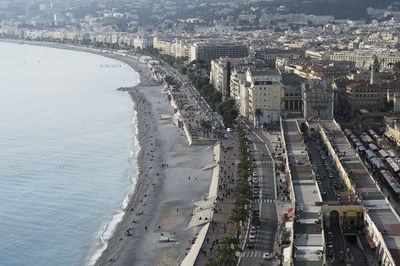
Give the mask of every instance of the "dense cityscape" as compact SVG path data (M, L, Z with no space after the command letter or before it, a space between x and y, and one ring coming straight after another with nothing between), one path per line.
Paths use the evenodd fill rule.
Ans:
M306 1L300 6L294 1L276 1L140 0L134 2L125 0L73 1L16 1L0 0L0 36L2 40L36 44L40 43L54 47L71 47L122 58L133 58L151 70L151 84L159 84L174 110L171 120L183 131L190 145L214 145L215 164L212 168L215 191L193 206L194 211L189 224L196 229L196 237L172 265L400 265L400 23L400 1L350 1L348 10L341 12L345 1L334 1L325 7L323 1ZM160 242L172 246L174 232L162 232ZM112 264L117 258L108 252L98 265ZM125 236L132 236L130 227Z

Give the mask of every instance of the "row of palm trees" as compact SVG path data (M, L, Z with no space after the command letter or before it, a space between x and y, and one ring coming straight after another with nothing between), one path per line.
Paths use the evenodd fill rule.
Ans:
M248 142L245 131L241 128L237 133L238 139L239 161L237 169L237 182L234 193L234 207L231 214L230 219L231 222L236 224L236 228L238 228L238 236L240 233L240 225L244 223L248 219L249 213L249 205L251 200L253 199L251 185L248 178L252 176L252 166L249 153L248 146Z
M236 133L238 137L239 160L237 172L237 183L234 192L234 205L229 218L229 223L235 224L236 235L232 236L225 236L215 252L214 252L207 265L212 266L232 266L237 264L238 257L236 253L242 251L239 246L239 236L241 231L241 227L248 219L250 214L250 210L249 208L251 200L253 199L252 194L251 186L248 178L252 176L252 166L249 154L246 133L243 129L239 129Z

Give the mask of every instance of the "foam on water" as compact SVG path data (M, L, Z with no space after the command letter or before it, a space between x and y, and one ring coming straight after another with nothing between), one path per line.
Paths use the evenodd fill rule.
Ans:
M137 136L138 132L136 114L136 110L132 120L132 125L134 134L133 143L133 147L130 152L130 162L133 167L132 168L133 171L129 174L131 183L129 193L124 199L121 205L121 208L103 228L98 235L99 242L98 246L93 255L89 254L89 256L85 263L90 266L94 265L101 256L108 246L108 243L125 214L131 197L133 196L137 181L138 171L136 160L140 151L140 145L139 147Z

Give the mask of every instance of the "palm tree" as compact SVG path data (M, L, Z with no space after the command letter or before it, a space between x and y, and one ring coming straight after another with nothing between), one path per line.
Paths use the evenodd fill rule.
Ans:
M257 120L256 125L259 126L260 118L260 117L262 114L262 113L261 109L257 108L256 110L255 108L255 114L257 118Z
M236 265L237 263L237 258L235 254L236 251L242 251L238 246L239 241L237 237L225 236L218 247L213 256L208 262L207 265L210 266L229 266Z

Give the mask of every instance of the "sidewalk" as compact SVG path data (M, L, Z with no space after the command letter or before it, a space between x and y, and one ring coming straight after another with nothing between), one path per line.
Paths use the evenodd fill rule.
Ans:
M229 139L227 140L222 140L221 149L221 153L220 168L217 197L215 202L214 213L206 236L195 265L206 265L211 257L213 252L217 249L218 243L222 240L224 236L231 235L231 236L235 235L234 224L228 223L230 214L233 207L233 192L235 185L237 152L236 139ZM226 150L229 147L233 147L232 149Z

